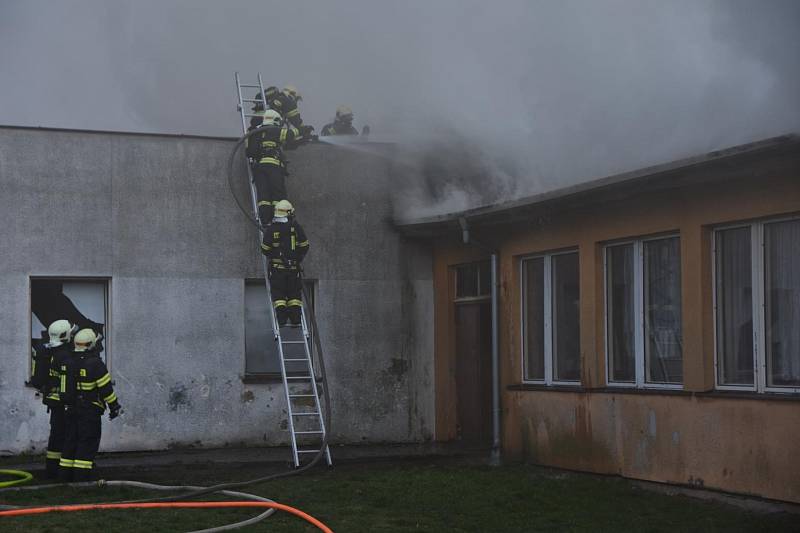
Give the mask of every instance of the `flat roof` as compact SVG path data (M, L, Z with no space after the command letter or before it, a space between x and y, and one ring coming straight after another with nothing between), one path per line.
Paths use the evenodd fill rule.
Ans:
M469 219L471 224L508 222L518 219L540 207L574 200L578 203L592 203L591 197L602 191L608 192L628 190L632 192L658 187L663 188L665 179L672 178L666 187L672 188L700 181L675 180L676 175L684 171L717 165L723 165L740 162L750 157L774 153L800 151L800 137L796 134L787 134L683 159L630 171L551 190L510 201L504 201L456 212L424 217L397 218L393 221L401 232L414 236L423 236L437 234L458 225L459 218Z

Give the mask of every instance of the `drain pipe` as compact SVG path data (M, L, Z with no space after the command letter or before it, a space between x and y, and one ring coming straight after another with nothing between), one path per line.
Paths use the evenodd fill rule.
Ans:
M491 252L491 332L492 354L492 444L489 463L495 466L500 465L500 387L499 364L499 344L498 325L499 321L498 306L498 287L499 283L498 268L498 255L497 250L471 238L467 221L465 217L460 217L459 222L462 232L462 239L464 244L473 244Z

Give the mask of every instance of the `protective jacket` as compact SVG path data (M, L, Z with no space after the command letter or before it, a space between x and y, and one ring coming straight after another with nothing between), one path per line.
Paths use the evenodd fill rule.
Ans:
M357 129L353 126L351 122L334 121L333 123L326 124L319 134L323 136L338 135L359 135Z
M113 411L119 410L118 400L111 384L111 376L99 355L99 351L95 349L87 352L72 352L69 357L61 366L61 380L60 393L61 399L68 407L87 408L95 408L100 415L104 412L107 406Z
M309 250L309 242L301 225L293 219L288 218L286 222L274 221L264 229L261 247L262 253L269 258L271 268L279 270L285 270L298 271L300 264Z
M43 396L43 403L50 406L61 402L60 393L61 374L60 369L70 355L71 349L69 344L65 343L57 347L51 347L48 343L35 347L34 366L33 375L31 382Z
M271 87L266 90L266 100L269 107L277 112L292 126L299 129L304 124L300 114L296 100L290 95L278 90L276 87Z
M246 151L246 155L254 160L256 164L269 165L276 165L282 168L286 167L286 159L282 149L293 147L297 138L294 131L285 126L267 126L265 129L251 136L248 140Z

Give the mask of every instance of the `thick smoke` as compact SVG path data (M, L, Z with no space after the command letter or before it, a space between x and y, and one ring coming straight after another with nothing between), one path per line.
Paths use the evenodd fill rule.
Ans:
M0 75L4 81L0 110L0 123L59 127L218 135L238 134L232 73L237 70L245 76L261 71L267 83L298 85L304 96L301 109L306 120L320 129L340 103L354 108L357 127L369 123L377 136L400 140L421 181L410 180L398 203L406 216L446 212L550 189L583 180L800 130L800 2L793 0L606 0L481 2L462 0L379 2L367 0L282 2L189 0L83 1L6 0L0 7Z

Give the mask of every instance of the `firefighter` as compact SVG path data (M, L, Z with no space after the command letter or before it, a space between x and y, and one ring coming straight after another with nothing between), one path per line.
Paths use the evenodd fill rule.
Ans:
M50 430L46 455L46 468L45 473L47 478L54 479L58 477L59 467L65 436L65 415L64 406L60 396L60 374L59 369L69 356L71 338L77 328L68 321L61 319L53 322L48 328L49 342L35 348L33 376L30 383L41 393L50 417Z
M259 219L262 225L269 224L273 216L273 204L287 197L285 179L288 174L284 148L291 148L295 142L295 134L290 128L281 125L282 121L280 114L272 109L264 110L262 127L267 127L263 131L257 132L248 139L246 155L254 160L252 171L257 193L257 203Z
M302 290L300 272L300 265L309 249L309 242L302 227L294 218L294 208L288 200L281 200L275 205L274 216L271 224L263 231L262 252L269 260L269 273L271 293L277 321L280 326L286 325L287 320L293 325L299 325L301 321L302 297Z
M98 336L92 329L87 328L79 331L74 338L74 348L66 363L61 365L61 396L65 405L66 421L66 436L60 462L60 477L62 481L86 481L92 479L94 470L94 458L98 450L101 436L101 418L107 406L109 410L109 417L112 421L123 411L112 386L110 374L99 355Z
M358 135L357 129L352 125L353 119L353 111L347 106L340 106L337 108L334 122L325 125L321 131L320 135L324 136L337 135Z

